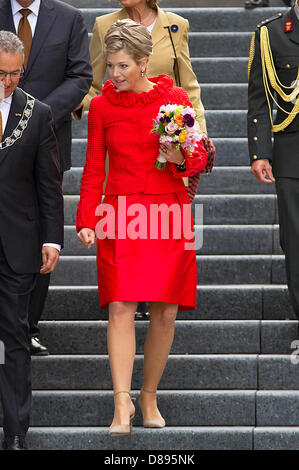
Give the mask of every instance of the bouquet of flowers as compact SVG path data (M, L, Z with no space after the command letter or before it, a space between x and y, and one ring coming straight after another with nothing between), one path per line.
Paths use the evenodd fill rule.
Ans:
M170 145L173 143L176 144L176 150L183 148L191 156L194 151L197 142L199 142L202 138L198 121L196 119L197 116L195 111L192 107L179 105L166 104L161 106L156 119L153 119L154 128L152 130L159 138L159 142L165 146ZM167 161L165 157L160 153L155 163L155 167L158 169L164 169Z

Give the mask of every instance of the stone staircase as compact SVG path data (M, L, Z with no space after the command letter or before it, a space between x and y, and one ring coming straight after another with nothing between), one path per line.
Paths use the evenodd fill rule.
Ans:
M291 311L285 282L284 259L279 246L276 199L273 186L260 183L249 173L246 134L247 64L251 33L260 19L277 12L278 8L258 9L248 13L241 8L228 8L238 2L224 2L226 8L207 8L207 2L179 0L173 1L164 0L163 7L176 6L171 9L190 20L190 47L192 62L202 88L209 133L217 147L216 167L210 176L202 178L195 203L204 205L204 244L198 255L198 307L196 311L182 312L178 315L175 338L170 358L159 388L159 405L168 425L164 430L143 429L138 405L133 436L113 440L107 435L113 412L113 397L106 343L107 312L99 310L96 283L95 248L89 251L77 243L74 224L86 144L87 116L79 123L74 121L73 146L73 168L66 173L64 183L65 205L65 246L62 257L53 277L42 325L42 339L49 348L51 356L33 359L33 409L28 444L35 449L154 449L158 450L273 449L299 449L299 369L291 361L291 342L297 338L297 323ZM82 7L90 32L96 16L110 12L119 2L104 0L68 0L76 6ZM132 383L133 395L138 396L142 377L143 345L148 323L144 321L136 321L137 352ZM223 4L211 1L212 6Z

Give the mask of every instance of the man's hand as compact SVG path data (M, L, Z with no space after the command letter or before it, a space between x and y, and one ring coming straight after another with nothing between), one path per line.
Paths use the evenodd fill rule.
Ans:
M272 171L271 165L270 164L268 160L264 159L259 159L261 160L257 160L252 164L251 169L251 173L256 176L257 179L262 182L267 183L271 183L275 181Z
M90 248L95 242L95 231L91 229L87 228L82 228L78 234L78 242L84 245L88 248Z
M49 246L44 246L42 249L42 257L43 265L41 266L40 273L43 274L47 274L53 271L54 271L55 268L59 260L59 252L56 248Z

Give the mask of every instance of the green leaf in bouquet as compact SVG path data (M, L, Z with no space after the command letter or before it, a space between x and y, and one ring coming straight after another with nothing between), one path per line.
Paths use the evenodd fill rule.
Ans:
M164 123L159 122L158 132L161 132L159 133L164 134L165 132L165 128L163 124Z

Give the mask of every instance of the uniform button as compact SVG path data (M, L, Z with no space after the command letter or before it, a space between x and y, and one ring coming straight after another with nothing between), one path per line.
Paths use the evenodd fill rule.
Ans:
M253 122L256 123L259 121L256 119L254 119Z
M257 159L258 158L257 155L253 155L253 159Z
M286 64L286 68L290 68L291 67L290 64Z
M259 138L255 136L253 139L255 141L259 140L257 139Z

